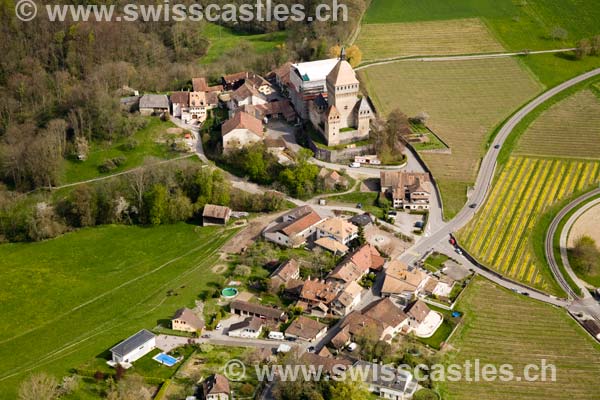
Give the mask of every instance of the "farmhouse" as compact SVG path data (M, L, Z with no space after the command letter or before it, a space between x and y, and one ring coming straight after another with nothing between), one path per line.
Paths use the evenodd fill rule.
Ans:
M350 242L358 237L358 229L356 226L344 219L339 217L330 218L320 223L317 227L317 239L328 237L348 246Z
M428 210L430 207L430 199L433 189L429 175L426 173L420 173L397 171L380 171L381 192L391 195L394 207L410 210Z
M263 320L260 318L252 316L253 317L249 317L242 321L231 325L228 330L228 336L232 337L247 338L258 338L263 328Z
M304 316L300 316L292 322L285 332L285 336L292 338L299 339L304 341L311 342L321 339L327 333L327 325L324 324Z
M203 210L203 226L214 225L226 225L231 215L231 209L227 207L218 205L206 204Z
M228 108L233 111L234 111L243 106L248 105L254 105L254 106L267 104L266 96L258 91L258 89L252 85L248 83L244 83L231 94L230 99L228 103Z
M229 400L230 396L230 388L229 381L223 376L219 374L215 374L208 377L202 384L202 389L203 395L205 400Z
M352 361L346 358L334 358L325 354L325 355L313 353L306 352L300 357L300 361L306 365L315 366L315 375L317 370L321 370L325 374L340 373L338 372L346 370L352 366Z
M309 206L303 206L294 209L282 216L279 222L269 226L262 232L265 239L283 246L295 248L304 245L309 238L313 237L316 231L316 227L323 219Z
M189 111L190 92L186 91L182 91L178 92L173 92L170 96L171 105L172 109L172 114L174 117L182 119L185 122L189 121L191 118Z
M189 120L193 121L204 122L208 115L208 110L215 109L218 105L218 92L195 91L190 93L189 104ZM181 117L185 122L185 114Z
M154 350L156 346L156 338L153 333L145 329L143 329L112 348L109 350L112 354L112 361L116 363L132 363Z
M239 149L263 140L264 132L264 127L262 121L247 113L238 110L233 116L233 117L223 123L221 131L222 129L223 150L225 153L234 149Z
M291 259L281 264L271 275L269 285L272 291L276 291L282 286L287 286L288 283L292 281L298 280L300 276L299 266L296 260Z
M349 248L345 245L329 237L323 237L316 240L315 243L316 245L337 255L344 255L348 252Z
M363 289L358 283L354 282L350 282L339 294L336 298L331 304L331 310L336 314L343 316L350 312L360 303L362 296Z
M300 301L305 303L310 307L316 307L322 305L328 306L337 296L342 289L341 285L331 281L327 281L316 279L313 280L309 277L304 283L299 295Z
M425 285L428 278L426 274L417 268L409 267L404 263L398 260L391 260L385 271L385 277L382 290L382 295L394 297L395 299L400 300L403 304L407 304Z
M333 146L368 139L370 130L370 122L373 117L373 110L366 97L359 98L360 84L353 69L345 58L345 52L342 48L339 60L326 77L327 96L320 94L309 105L309 118L315 128L320 131L329 146Z
M282 311L277 309L261 305L238 300L234 300L230 305L231 313L236 314L243 316L257 317L261 319L268 320L276 322L285 321L287 318L286 314Z
M187 308L180 308L175 314L171 321L171 325L172 329L177 331L192 332L200 332L204 328L205 324L203 320L195 313L191 310Z
M147 116L161 114L169 112L169 100L166 95L156 94L144 94L140 99L139 106L140 114Z

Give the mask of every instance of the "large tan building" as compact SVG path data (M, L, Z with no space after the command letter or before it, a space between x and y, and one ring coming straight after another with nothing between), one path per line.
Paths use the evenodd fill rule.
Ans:
M329 146L344 144L366 139L370 136L370 122L373 117L373 110L366 97L360 97L360 84L352 67L345 58L345 53L343 49L335 66L326 77L326 94L319 95L309 106L309 116L312 123L323 135Z
M380 176L381 192L391 195L394 207L410 210L426 210L430 209L430 198L434 189L428 173L421 173L398 171L381 171Z

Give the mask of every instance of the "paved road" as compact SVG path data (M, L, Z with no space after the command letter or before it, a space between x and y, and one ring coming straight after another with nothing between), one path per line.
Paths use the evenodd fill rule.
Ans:
M568 294L571 299L578 299L580 296L575 293L567 282L560 270L558 261L555 256L554 249L554 241L560 222L572 211L578 208L581 204L594 197L600 195L600 189L597 189L578 198L569 204L558 213L552 222L546 235L545 246L546 257L553 273L556 279L565 292ZM561 261L572 279L578 284L584 296L589 296L584 284L578 279L571 269L566 252L567 244L567 238L570 227L581 214L596 204L600 203L600 199L590 203L581 209L569 219L563 228L560 238Z
M559 212L553 221L546 235L545 244L546 257L553 273L560 286L568 293L569 298L573 300L568 310L574 314L583 313L593 317L600 323L600 305L590 294L584 282L576 276L569 263L567 252L567 246L568 234L572 226L580 216L593 207L600 205L600 198L589 202L582 207L580 205L593 198L600 195L600 189L596 189L576 199ZM580 288L582 295L580 296L569 286L560 269L558 261L555 256L553 243L560 223L572 210L577 210L566 222L561 231L559 244L562 264L572 280Z
M600 68L599 68L572 79L545 92L518 111L503 125L491 144L489 150L483 158L475 185L470 195L469 201L454 219L444 225L425 239L418 242L400 257L405 262L410 264L419 259L429 250L448 240L449 234L457 231L467 224L484 203L489 191L494 175L500 150L506 140L518 124L540 105L567 89L572 87L590 78L600 75ZM527 292L532 297L536 296L536 292L523 286L521 290ZM502 279L492 279L498 284L506 286ZM547 295L546 302L555 303L551 297ZM469 268L476 267L473 263L467 263ZM474 204L474 208L469 207Z

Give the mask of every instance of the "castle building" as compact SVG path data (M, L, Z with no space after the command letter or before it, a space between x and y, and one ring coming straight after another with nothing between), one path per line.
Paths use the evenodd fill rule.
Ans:
M346 59L344 49L343 49L335 66L328 74L325 79L326 93L322 93L309 104L309 117L314 126L323 135L329 146L333 146L368 139L370 131L370 122L373 117L373 110L367 98L360 95L360 84L353 69Z

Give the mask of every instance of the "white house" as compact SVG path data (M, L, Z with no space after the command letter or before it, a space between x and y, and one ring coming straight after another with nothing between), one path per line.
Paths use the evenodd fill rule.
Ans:
M256 317L248 317L243 321L238 323L232 324L228 330L228 336L232 337L247 338L258 338L263 328L263 322L260 318Z
M281 217L279 222L274 223L266 228L263 233L265 239L283 246L295 248L304 245L309 238L314 236L316 230L316 226L324 219L309 206L302 206L292 210Z
M359 361L352 367L363 371L362 376L365 376L365 382L369 391L384 399L399 400L411 399L419 386L417 381L410 372L387 365L376 364L365 361Z
M249 114L240 111L235 113L232 118L223 123L222 128L223 152L227 152L234 149L239 149L263 140L264 132L264 127L262 121Z
M143 329L127 339L110 349L113 362L118 363L131 363L144 356L156 348L156 336L148 330Z

